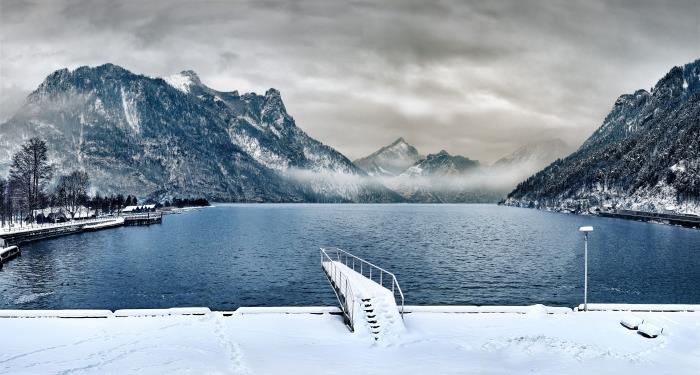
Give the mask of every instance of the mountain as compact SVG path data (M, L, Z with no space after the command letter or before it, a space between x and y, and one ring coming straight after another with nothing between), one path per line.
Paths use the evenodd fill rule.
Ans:
M562 210L584 211L596 207L611 207L657 211L693 212L700 213L700 100L700 59L684 66L671 69L649 92L642 90L620 96L602 124L580 148L570 156L555 162L518 185L508 196L505 204L511 205Z
M371 176L397 176L408 168L423 158L419 153L415 147L409 144L402 138L398 138L396 141L363 158L358 159L352 162L365 171Z
M526 166L536 167L533 173L549 164L557 159L567 155L571 151L568 145L562 140L558 138L553 138L534 142L523 145L510 154L496 161L493 166L499 168L522 168Z
M366 174L340 153L308 136L287 112L279 91L270 88L263 96L254 93L220 92L204 86L195 72L187 71L162 79L135 74L116 65L106 64L96 67L81 67L72 71L65 69L54 72L28 97L20 110L0 127L0 173L6 173L11 155L27 137L37 136L46 140L51 151L50 156L60 172L79 168L88 171L94 188L103 193L121 193L155 197L182 196L201 196L217 201L297 202L308 201L339 201L383 202L401 200L398 195L373 181L366 179Z
M503 196L504 192L500 191L495 192L491 187L483 184L483 178L485 174L479 162L459 155L451 155L443 150L435 154L430 154L424 159L420 160L397 176L380 179L385 185L402 195L403 198L410 202L423 203L462 203L485 202L496 202Z
M421 176L425 177L444 176L457 176L473 170L479 166L479 162L459 155L450 155L446 150L442 150L436 154L429 154L425 159L418 162L414 165L404 171L401 175L410 176Z

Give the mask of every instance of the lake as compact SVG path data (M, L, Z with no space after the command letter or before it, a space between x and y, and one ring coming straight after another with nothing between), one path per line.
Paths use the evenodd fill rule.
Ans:
M405 293L406 304L525 305L539 303L569 307L583 302L583 236L577 229L585 224L595 226L589 241L589 302L700 304L700 230L616 219L564 214L492 205L438 205L404 204L382 205L340 204L237 204L221 205L178 215L165 216L162 224L139 227L128 227L71 235L22 245L23 256L9 262L0 273L0 308L42 309L93 308L105 309L207 306L214 310L231 310L241 306L337 305L337 301L320 267L319 246L337 246L394 272Z

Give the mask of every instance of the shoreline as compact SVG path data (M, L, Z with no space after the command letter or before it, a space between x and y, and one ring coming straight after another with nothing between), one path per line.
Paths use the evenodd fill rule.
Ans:
M343 311L337 306L258 306L254 307L242 306L234 310L212 310L207 307L135 308L129 308L113 310L105 309L0 309L0 319L33 318L110 318L133 317L149 317L187 315L204 315L210 313L218 313L228 316L236 314L242 315L253 314L339 314ZM561 314L586 313L582 304L572 308L560 306L553 306L536 304L534 305L405 305L404 310L405 314L418 313L457 314L530 314L534 312L550 315ZM588 303L588 312L673 313L679 312L686 313L700 313L700 304L629 304L607 303Z

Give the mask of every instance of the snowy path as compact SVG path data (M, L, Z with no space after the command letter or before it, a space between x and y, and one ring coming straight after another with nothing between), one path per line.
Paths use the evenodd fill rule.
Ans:
M618 324L626 312L598 312L558 314L546 314L544 308L530 308L528 313L463 313L413 312L405 315L406 330L400 342L380 345L348 332L339 315L303 313L303 308L290 309L296 313L281 313L284 309L249 308L240 310L227 317L220 313L184 316L87 318L83 319L39 318L0 318L3 343L0 353L0 374L218 374L377 374L392 373L415 374L455 374L474 373L497 374L527 373L548 374L700 374L700 313L679 312L667 313L633 313L664 328L663 334L655 339L646 339Z

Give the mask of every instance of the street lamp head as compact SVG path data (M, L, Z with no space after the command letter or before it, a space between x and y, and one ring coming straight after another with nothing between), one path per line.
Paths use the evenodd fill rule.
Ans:
M583 226L579 228L580 233L581 232L591 232L593 231L593 227L591 226Z

